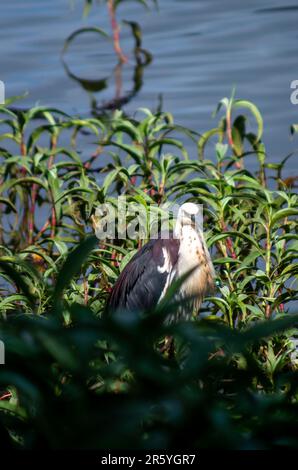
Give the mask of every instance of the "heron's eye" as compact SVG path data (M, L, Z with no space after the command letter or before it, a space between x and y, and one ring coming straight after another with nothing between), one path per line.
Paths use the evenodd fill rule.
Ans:
M191 216L191 222L194 223L195 223L195 216L193 213Z

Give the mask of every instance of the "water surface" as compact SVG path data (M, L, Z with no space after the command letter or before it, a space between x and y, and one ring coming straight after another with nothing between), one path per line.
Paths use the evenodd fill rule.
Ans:
M143 47L152 53L153 62L143 69L143 84L138 92L122 109L133 114L138 107L157 108L162 94L163 109L173 113L176 122L201 132L215 126L217 121L211 115L217 103L222 97L230 95L232 87L236 85L236 97L253 101L260 109L265 121L264 139L270 159L278 163L287 153L298 148L298 136L290 139L289 128L292 123L298 122L298 105L292 105L290 83L298 77L297 53L298 49L298 3L272 0L241 2L234 0L159 0L159 12L152 8L149 12L133 1L128 1L119 8L119 18L139 22L143 31ZM68 76L61 60L61 51L66 37L78 28L89 25L101 27L109 32L109 22L105 4L96 5L88 19L82 19L82 1L56 0L12 0L2 2L0 36L0 79L6 83L6 96L19 95L28 90L29 95L19 106L30 106L36 103L58 107L70 113L90 114L92 99L100 107L116 96L116 85L113 71L116 63L112 45L104 39L91 34L75 41L67 54ZM123 67L121 93L125 95L132 90L135 61L131 52L133 44L128 26L122 28L122 45L130 59L128 65ZM106 79L106 89L92 93L85 90L75 77L98 81ZM297 172L297 156L291 159L289 173Z

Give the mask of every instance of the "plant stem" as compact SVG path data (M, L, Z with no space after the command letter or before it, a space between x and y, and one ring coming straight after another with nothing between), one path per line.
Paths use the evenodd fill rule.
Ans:
M30 213L28 215L28 211L30 212L29 205L29 195L27 191L24 195L24 209L23 218L22 222L24 230L24 236L27 237L27 244L30 244ZM21 155L25 158L27 153L27 151L24 138L24 134L22 132L21 136L20 147L20 151ZM21 171L21 177L25 176L27 172L25 166L22 166Z
M84 304L87 305L88 305L88 291L89 287L88 285L88 281L86 277L84 277L83 285L84 287Z
M53 135L51 139L51 150L55 150L57 145L57 139L55 135ZM48 163L48 168L51 169L53 165L54 161L54 155L50 155Z
M52 201L53 205L51 212L51 238L54 238L55 236L56 225L57 221L56 212L54 204L54 200Z
M230 237L227 237L226 240L226 245L227 249L230 253L232 258L235 259L237 259L237 256L235 252L232 240ZM223 219L221 221L221 227L224 232L228 232L227 227Z
M235 152L235 148L232 135L231 113L232 108L233 100L231 99L230 103L227 109L226 115L227 131L228 142L232 149L235 155L238 156L236 150ZM236 168L240 169L243 168L243 163L242 159L239 159L239 161L236 161L235 164Z
M120 45L120 37L119 33L120 29L118 23L116 19L115 11L114 0L108 0L108 8L113 34L113 39L114 49L119 58L120 62L124 63L128 63L128 59L123 52Z
M35 243L40 237L47 229L50 225L50 222L51 221L47 220L44 225L35 237L34 240Z
M34 224L35 206L36 202L38 185L35 182L32 187L31 194L31 203L29 211L29 221L28 225L29 233L28 239L29 245L31 245L33 240Z
M6 392L6 393L1 396L0 395L0 400L5 400L3 399L11 398L12 396L11 392Z
M87 170L89 170L91 166L96 159L103 151L104 148L101 144L91 156L89 160L85 163L84 164L84 168Z
M266 227L266 274L269 279L270 277L270 268L271 254L271 250L272 244L270 238L270 221ZM265 315L267 319L271 317L272 312L272 308L270 304L268 302L266 305L265 311ZM268 297L272 297L272 285L268 290Z

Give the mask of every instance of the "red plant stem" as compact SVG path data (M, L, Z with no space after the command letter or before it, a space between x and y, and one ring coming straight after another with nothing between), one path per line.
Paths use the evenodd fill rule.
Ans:
M20 152L23 157L25 157L27 153L26 149L25 140L24 142L24 137L22 134L21 138L20 147ZM24 176L26 173L26 169L27 168L23 167L21 169L21 174Z
M108 0L108 9L113 33L113 37L114 49L119 58L120 62L124 63L128 63L128 59L124 54L121 48L120 44L119 27L118 23L116 19L115 11L114 0Z
M227 237L226 240L226 245L227 249L230 253L232 258L235 259L237 259L237 256L235 252L232 240L230 237ZM227 231L227 227L224 221L221 222L222 229L225 233Z
M91 166L95 160L103 151L103 146L99 146L95 152L93 153L88 161L84 163L84 168L88 170Z
M280 303L279 308L281 313L284 313L284 303ZM279 291L279 294L282 294L282 289L280 287Z
M230 237L229 237L226 239L227 243L227 247L229 250L231 254L231 257L234 259L238 258L237 257L234 250L233 245L233 243Z
M149 174L148 179L149 183L151 187L149 191L149 195L152 197L154 197L157 192L154 187L153 178L152 179L152 174ZM152 166L153 165L150 165L150 171Z
M12 396L11 392L6 392L4 395L0 396L0 400L5 400L3 399L11 398Z
M41 229L36 236L34 240L35 243L40 237L47 229L50 225L50 222L51 221L47 220Z
M26 146L24 141L24 137L22 135L20 146L20 151L22 156L25 156L26 154Z
M119 265L118 261L117 260L116 252L114 249L112 252L111 259L113 260L112 264L114 265L112 266L118 267Z
M265 315L266 319L269 319L271 315L272 311L272 308L270 304L266 304L265 311Z
M55 237L55 233L57 221L56 212L54 205L54 199L53 201L53 205L51 213L51 233L50 237L53 238Z
M164 182L161 182L159 186L158 193L159 196L158 205L160 205L162 201L164 194L165 185Z

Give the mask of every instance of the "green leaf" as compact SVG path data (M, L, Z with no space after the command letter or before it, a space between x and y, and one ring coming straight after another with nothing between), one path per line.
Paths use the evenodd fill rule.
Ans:
M73 277L79 272L83 263L91 252L94 249L98 242L97 238L94 236L90 236L92 237L87 238L77 247L69 254L63 266L58 275L54 292L53 297L53 302L56 306L61 299L64 290L70 282Z
M260 141L261 138L263 133L263 119L261 114L257 107L251 102L246 100L234 100L233 104L233 108L244 108L249 109L255 118L257 123L258 129L257 137L256 138L256 142Z
M0 260L0 270L4 271L13 282L23 291L24 295L32 306L33 308L35 303L35 299L30 290L28 285L25 281L23 276L13 267L12 267L10 263L2 260Z
M113 141L110 144L115 146L123 150L127 153L139 164L141 164L143 160L143 153L135 147L134 147L131 145L118 143Z
M271 220L271 224L272 226L278 221L281 219L291 216L298 216L298 209L290 208L286 208L280 210L275 213L274 214Z
M218 135L222 137L223 137L223 133L222 129L218 128L214 128L204 133L200 138L198 142L198 152L200 160L204 160L204 150L207 143L213 135Z
M138 249L136 249L129 251L122 259L120 265L120 272L121 272L132 258L138 251Z
M78 187L71 188L65 191L54 201L55 203L56 204L64 199L71 194L82 193L86 193L93 194L93 192L91 189L87 188L83 188L78 186Z
M11 201L10 199L4 197L0 197L0 204L5 204L11 208L16 214L17 212L17 210L15 206Z

